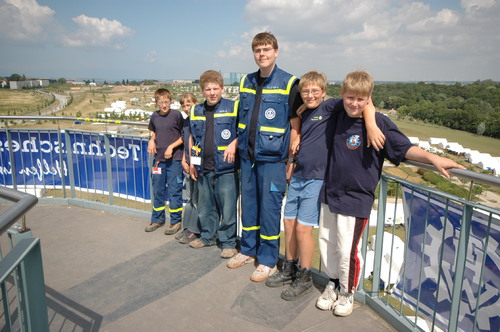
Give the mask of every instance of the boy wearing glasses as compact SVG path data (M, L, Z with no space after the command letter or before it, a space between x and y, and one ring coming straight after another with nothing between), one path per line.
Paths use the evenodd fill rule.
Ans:
M183 154L183 118L179 110L170 110L170 105L172 100L170 91L163 88L155 90L155 100L159 110L153 113L150 119L148 128L151 132L151 137L149 141L147 151L150 156L154 156L152 171L153 199L153 209L151 218L151 222L145 229L146 232L151 232L164 225L166 220L165 205L168 183L168 192L170 221L166 228L164 233L167 235L175 234L181 227L182 212L183 208L182 201L182 189L183 183L181 162Z
M265 280L276 271L276 264L278 260L281 211L282 202L286 188L286 163L289 153L290 137L296 135L300 123L294 111L302 104L297 87L298 81L296 77L280 69L276 64L278 53L278 44L275 36L268 32L262 32L253 37L252 46L255 61L259 68L258 71L244 76L240 83L240 99L238 133L238 149L241 160L241 186L242 220L241 252L230 259L227 265L230 268L237 268L257 260L259 264L250 279L257 282Z
M325 74L315 71L310 71L302 76L298 85L304 105L300 107L298 112L302 119L302 123L299 148L298 141L293 143L293 151L297 155L290 163L296 163L288 190L284 214L285 240L285 251L286 259L283 263L282 270L266 279L266 286L275 287L290 284L281 294L282 299L290 301L298 299L308 293L312 288L313 284L311 276L312 261L314 250L313 228L319 226L319 212L320 208L319 193L323 183L330 143L328 132L333 127L332 122L336 112L342 111L342 99L332 98L324 101L327 83ZM368 104L363 112L364 120L370 140L376 149L383 147L384 136L375 124L375 110L372 104ZM300 265L298 259L300 254Z

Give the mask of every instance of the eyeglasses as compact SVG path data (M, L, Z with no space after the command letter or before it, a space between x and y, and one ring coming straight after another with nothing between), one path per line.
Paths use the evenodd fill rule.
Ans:
M171 101L160 101L162 102L157 102L158 105L167 105L171 103Z
M300 94L304 96L309 96L307 95L312 94L313 96L317 96L321 94L322 92L322 90L318 89L310 89L312 90L306 89L304 89L300 91Z

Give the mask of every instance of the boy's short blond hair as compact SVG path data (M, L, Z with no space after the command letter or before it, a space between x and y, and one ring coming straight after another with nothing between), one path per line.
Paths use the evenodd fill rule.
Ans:
M273 49L278 49L278 43L276 38L272 33L268 32L261 32L254 36L253 40L252 41L252 51L254 51L257 46L265 45L268 44L272 45Z
M162 97L166 97L170 100L172 100L172 98L171 94L169 90L164 88L160 88L156 90L154 96L156 102L158 101L159 97L164 96Z
M219 85L221 87L225 86L224 85L224 81L222 76L218 71L212 70L206 70L200 77L200 86L202 90L205 88L206 84L210 83L214 83Z
M374 83L371 75L364 71L355 71L355 72L348 73L344 80L341 89L341 93L348 93L348 92L363 96L371 96L374 88Z
M187 102L191 102L193 104L197 104L197 100L195 95L192 93L185 93L181 96L180 101L181 106L185 106L183 105Z
M326 91L327 79L326 75L325 74L315 70L311 70L302 76L301 77L298 85L299 91L303 90L301 89L310 85L315 85L319 87L324 91Z

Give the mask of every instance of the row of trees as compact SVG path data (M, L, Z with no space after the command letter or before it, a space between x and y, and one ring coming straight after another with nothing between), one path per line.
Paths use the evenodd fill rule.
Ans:
M489 80L479 81L468 84L456 83L451 85L432 83L402 83L376 84L373 94L373 103L380 109L392 109L397 110L398 117L414 118L426 122L444 126L455 129L492 137L500 138L500 83ZM339 96L340 86L335 85L328 88L329 95Z

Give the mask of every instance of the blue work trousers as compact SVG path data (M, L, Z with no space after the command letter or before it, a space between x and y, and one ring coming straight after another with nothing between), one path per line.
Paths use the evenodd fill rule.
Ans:
M169 200L169 205L170 223L175 224L182 221L183 204L182 206L182 189L183 185L182 174L182 166L180 161L166 160L168 161L157 163L155 160L154 166L160 169L160 174L152 174L153 196L153 209L151 219L151 223L164 223L166 219L165 208L167 197Z
M271 267L275 266L278 260L281 213L281 209L286 188L286 164L281 162L274 163L268 162L252 162L242 158L241 163L241 181L242 227L241 250L243 254L257 257L258 263Z
M201 241L207 245L215 245L219 241L222 249L236 247L237 213L238 183L238 173L234 172L222 174L215 174L215 172L208 172L203 175L199 174L197 183L198 189L198 213L201 229Z

